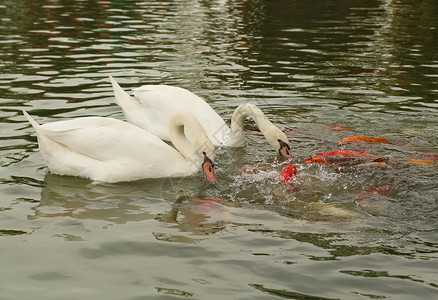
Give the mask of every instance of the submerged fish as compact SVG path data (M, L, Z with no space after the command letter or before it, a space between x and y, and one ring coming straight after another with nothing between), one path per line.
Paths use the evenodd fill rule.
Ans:
M425 155L426 158L431 160L434 161L438 161L438 155L436 154L428 154L430 155Z
M378 208L383 204L380 202L374 202L369 200L372 200L373 196L379 195L384 196L391 196L395 193L394 188L388 185L384 185L375 189L367 191L364 191L358 194L356 201L359 206L366 207L374 207Z
M245 165L238 171L240 175L245 174L255 174L261 171L267 171L275 166L270 164L264 165L258 164L256 165Z
M418 159L412 158L407 161L412 164L422 165L426 166L427 165L434 165L438 163L438 155L436 154L430 154L423 156L427 159Z
M350 137L339 140L338 143L344 143L357 142L376 143L391 143L388 139L379 137L367 136L352 136L354 137Z
M412 158L408 160L410 163L420 165L433 165L437 163L437 162L433 160L423 159L414 159Z
M305 161L309 163L329 163L339 165L357 165L364 166L368 164L374 163L370 165L386 165L384 157L379 155L368 152L364 150L336 150L334 151L322 152L316 153L314 157L308 157Z
M394 189L391 186L387 185L383 185L385 186L381 186L375 189L370 191L370 193L373 193L381 195L388 196L392 195L394 193Z
M354 166L360 168L369 167L386 167L387 165L387 164L382 158L382 160L378 160L366 163L361 163Z
M334 124L327 124L327 128L328 127L333 130L336 131L352 131L351 129L341 126Z

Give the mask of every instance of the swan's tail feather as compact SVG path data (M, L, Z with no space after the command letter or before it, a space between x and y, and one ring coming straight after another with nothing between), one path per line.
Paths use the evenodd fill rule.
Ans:
M136 100L123 90L120 86L112 76L110 76L110 80L112 85L117 104L123 108L134 107L136 108L141 105Z
M28 113L24 110L22 110L23 113L26 118L30 123L37 133L39 131L40 127L40 126Z

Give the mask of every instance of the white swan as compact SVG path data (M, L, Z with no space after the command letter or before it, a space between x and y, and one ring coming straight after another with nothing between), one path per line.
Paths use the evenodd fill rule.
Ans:
M135 99L125 92L114 79L111 75L110 80L112 84L117 103L122 108L127 121L142 128L164 140L170 140L168 123L171 117L176 111L183 110L189 110L201 124L212 143L217 146L223 145L231 147L243 147L246 143L244 131L244 123L245 117L251 117L255 122L271 146L282 156L287 159L292 159L290 151L289 142L287 137L281 130L271 123L261 110L253 104L247 103L240 105L235 111L231 120L231 130L226 124L222 118L201 98L187 90L182 88L164 85L145 85L139 88L133 90Z
M40 125L23 109L23 113L37 133L39 147L43 157L52 173L88 178L94 181L115 183L113 182L132 181L147 178L180 177L194 174L202 168L205 178L212 183L217 183L213 162L215 154L213 145L209 140L198 121L188 111L175 113L170 122L170 137L177 151L157 137L132 124L115 119L99 117L86 117ZM191 133L189 138L186 137L184 127Z

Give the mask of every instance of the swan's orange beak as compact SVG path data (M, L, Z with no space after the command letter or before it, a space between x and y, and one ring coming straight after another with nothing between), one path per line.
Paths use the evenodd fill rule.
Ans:
M293 159L290 151L290 146L286 143L279 139L278 138L279 145L280 143L280 148L278 152L279 154L287 160Z
M214 165L210 158L208 158L205 152L203 152L204 156L204 161L202 164L202 168L204 175L205 179L209 182L215 184L219 183L218 182L217 178L214 171Z

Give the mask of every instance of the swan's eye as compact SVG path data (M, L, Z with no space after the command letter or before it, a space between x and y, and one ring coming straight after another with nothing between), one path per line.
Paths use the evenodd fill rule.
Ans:
M209 170L211 173L212 171L212 167L210 165Z

